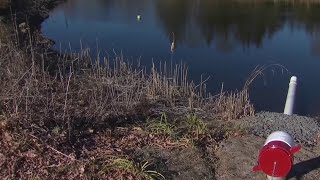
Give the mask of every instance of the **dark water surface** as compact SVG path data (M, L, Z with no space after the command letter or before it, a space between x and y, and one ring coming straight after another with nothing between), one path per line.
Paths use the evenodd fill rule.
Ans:
M199 81L201 74L205 77L212 76L207 86L212 93L220 91L221 86L224 82L224 90L230 90L241 89L254 68L259 65L274 64L280 64L287 68L289 73L276 66L271 67L265 71L264 75L256 79L251 88L251 99L258 110L263 110L283 112L288 84L291 75L296 75L299 81L297 106L295 112L302 115L317 115L320 111L320 41L320 4L298 3L282 3L262 0L258 2L248 0L244 1L220 0L69 0L51 12L50 16L42 25L42 33L56 42L55 49L64 51L69 48L69 42L73 50L80 51L80 39L83 47L97 48L97 43L100 50L112 57L116 53L121 53L126 57L134 61L139 58L143 65L148 66L153 62L167 61L184 62L189 66L191 80ZM170 49L173 40L176 47L173 54ZM142 15L139 21L137 15Z

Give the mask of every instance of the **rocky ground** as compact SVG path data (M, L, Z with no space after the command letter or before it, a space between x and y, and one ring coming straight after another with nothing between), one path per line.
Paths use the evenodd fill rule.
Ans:
M320 130L319 126L319 122L312 118L299 116L295 115L289 116L283 114L275 113L262 112L257 114L255 118L250 118L252 117L245 118L240 121L236 121L235 123L238 128L248 130L252 134L266 138L268 135L277 130L284 131L292 135L295 139L297 143L300 143L308 146L316 144L317 142Z

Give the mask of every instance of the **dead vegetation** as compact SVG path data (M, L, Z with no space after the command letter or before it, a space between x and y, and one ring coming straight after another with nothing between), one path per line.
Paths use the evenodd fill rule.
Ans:
M127 62L121 55L115 59L99 58L93 59L88 49L83 49L80 53L69 52L65 55L58 55L48 49L44 49L38 38L28 31L22 35L18 27L14 25L16 32L11 35L1 36L0 41L0 133L1 137L0 146L0 179L37 179L41 178L58 179L63 178L72 179L77 178L84 179L99 178L120 179L163 179L162 175L155 167L148 164L148 160L136 162L133 158L135 149L150 146L161 148L181 148L191 146L198 143L203 144L214 138L209 135L205 123L194 114L206 114L218 119L228 120L253 115L255 111L250 103L247 88L238 92L228 93L222 91L217 95L213 96L206 92L205 81L197 85L187 79L187 67L183 65L154 64L150 72L138 65ZM183 111L191 115L183 120L174 122L173 118ZM151 124L145 123L148 117L155 117ZM170 119L163 112L171 114ZM180 130L186 130L182 135Z

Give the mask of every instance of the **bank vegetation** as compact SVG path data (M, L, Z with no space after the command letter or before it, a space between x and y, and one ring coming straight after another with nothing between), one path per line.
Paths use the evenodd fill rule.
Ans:
M191 139L200 140L207 131L204 122L195 116L206 118L225 120L235 119L254 114L254 109L250 103L247 87L239 91L212 95L206 91L205 80L197 85L188 79L188 69L186 65L180 64L162 63L154 64L150 70L135 63L128 62L121 54L114 59L96 56L92 58L89 48L77 53L71 52L64 54L56 53L43 45L42 39L32 33L26 24L23 31L15 24L6 28L1 28L0 53L0 129L1 139L0 162L1 170L0 177L5 179L41 177L56 178L66 175L70 177L86 177L129 176L144 179L152 175L157 177L161 176L156 171L142 170L146 165L134 163L124 149L153 144L161 144L166 147L170 144L180 145ZM128 169L114 168L113 165L122 167L122 163L133 166ZM137 145L129 147L133 138L139 139ZM125 128L128 132L118 135L119 128ZM112 144L120 144L117 149ZM96 170L90 163L96 164ZM163 115L171 117L163 119ZM110 153L107 157L105 151Z
M70 51L63 54L58 53L50 49L50 42L41 36L28 22L21 23L13 16L0 24L0 129L0 179L59 179L63 178L72 179L76 178L85 179L95 178L124 179L164 179L165 173L147 159L136 159L135 150L145 147L156 147L165 149L195 147L201 147L205 144L209 145L222 139L226 134L223 128L211 129L207 126L207 122L226 121L254 115L254 109L249 100L248 88L250 81L241 90L233 92L223 92L213 95L206 91L206 80L196 84L188 79L188 68L185 64L159 63L154 63L151 69L147 69L136 62L128 62L122 54L111 60L98 54L93 56L89 49L83 49L79 52ZM0 1L0 8L7 6L8 1ZM254 73L251 80L259 73Z

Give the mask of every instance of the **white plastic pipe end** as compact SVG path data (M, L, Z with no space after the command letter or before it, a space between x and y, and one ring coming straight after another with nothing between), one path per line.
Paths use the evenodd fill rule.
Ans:
M286 177L277 177L267 176L267 179L270 180L286 180Z
M296 90L297 82L297 78L296 76L292 76L290 80L288 92L285 106L284 110L284 114L291 115L293 114L294 103L295 99Z
M296 76L292 76L290 80L290 83L294 83L297 84L297 77Z

